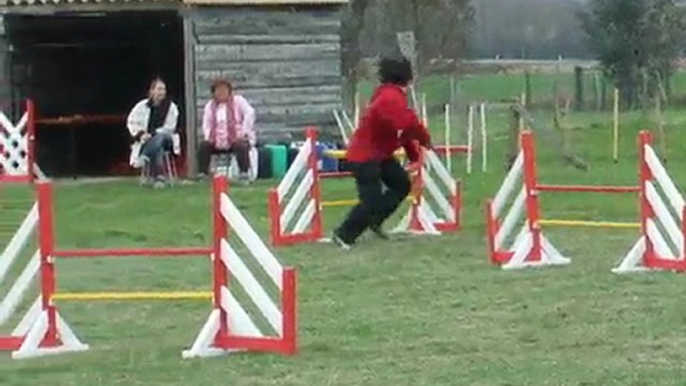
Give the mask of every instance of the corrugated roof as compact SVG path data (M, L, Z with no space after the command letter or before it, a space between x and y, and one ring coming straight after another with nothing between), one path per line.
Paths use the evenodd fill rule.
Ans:
M349 0L183 0L184 3L189 4L201 4L234 5L315 5L338 4L345 4L349 3Z
M180 0L0 0L0 6L14 7L19 6L67 6L90 5L117 4L153 3L180 3Z
M306 5L347 4L350 0L0 0L0 6L35 6L46 5L51 6L89 4L121 4L144 3L179 3L201 5L225 5L229 6L248 5L261 5L265 6L276 5Z
M183 0L184 3L191 4L214 4L237 5L306 5L310 4L314 5L335 4L345 4L349 3L349 0Z

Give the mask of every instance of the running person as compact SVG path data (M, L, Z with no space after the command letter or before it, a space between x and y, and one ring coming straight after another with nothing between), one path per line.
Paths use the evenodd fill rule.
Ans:
M375 91L357 129L351 138L346 157L354 177L360 202L349 213L341 225L334 231L332 240L343 249L350 249L360 235L368 228L381 238L388 238L382 229L383 222L393 214L408 195L411 189L411 182L404 168L394 157L394 152L402 146L410 162L417 162L421 151L416 144L426 147L430 147L430 135L413 110L408 107L407 88L413 79L411 63L405 58L383 58L379 64L379 76L381 84ZM383 185L387 188L384 192Z

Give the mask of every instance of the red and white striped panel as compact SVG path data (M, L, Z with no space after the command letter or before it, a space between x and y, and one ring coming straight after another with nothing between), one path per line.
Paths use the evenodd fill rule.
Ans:
M446 232L455 232L460 229L461 195L461 184L452 177L435 152L427 149L422 156L421 167L413 177L413 202L406 215L393 233L406 232L417 234L440 234Z
M214 181L215 202L214 271L214 306L207 321L190 349L183 352L184 358L217 356L239 350L274 352L289 355L296 354L296 271L292 268L284 267L260 238L247 220L225 192L226 178L216 177ZM240 286L247 299L242 301L237 295L236 288ZM266 321L266 326L261 329L256 321ZM244 248L239 249L235 246L239 240ZM242 257L239 250L246 250ZM227 234L234 237L228 238ZM259 270L260 274L254 274Z
M317 136L316 128L307 128L306 133L306 139L296 157L277 187L269 192L269 210L271 238L272 246L284 246L318 241L323 238L323 233L321 211L321 194L319 186L319 181L316 150Z
M20 182L33 180L34 165L34 141L35 137L34 118L34 109L32 101L27 101L25 111L18 122L14 123L2 112L0 112L0 182Z
M535 151L533 135L530 131L525 131L520 135L521 145L521 150L503 182L494 199L487 201L486 210L487 236L491 263L501 265L503 269L510 269L550 265L565 265L571 262L568 258L563 257L557 249L544 236L539 223L539 205L538 200ZM516 194L515 199L511 197Z
M9 335L0 336L0 351L11 351L13 360L72 352L85 351L89 346L82 343L63 319L51 300L47 300L51 294L45 292L55 284L45 272L53 270L51 257L46 255L44 249L39 248L26 263L18 275L11 276L12 267L20 265L19 257L25 249L31 245L30 240L39 223L39 214L47 203L40 201L41 190L39 186L39 202L34 204L10 241L0 256L0 285L4 282L12 283L0 302L0 327L15 316L16 312L22 305L27 294L35 291L35 279L41 271L42 273L38 289L40 294L15 328Z
M641 231L642 235L618 267L612 271L616 273L624 273L649 270L665 270L686 271L686 256L685 252L686 228L684 220L686 205L683 197L664 167L652 147L652 135L646 131L642 131L639 135L640 174L641 208Z

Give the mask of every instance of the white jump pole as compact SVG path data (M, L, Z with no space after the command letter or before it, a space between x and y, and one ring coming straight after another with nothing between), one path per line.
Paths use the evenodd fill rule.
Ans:
M468 149L467 154L467 161L466 165L467 169L467 174L471 174L472 168L473 144L474 117L474 106L470 104L468 114L468 121L467 144Z
M612 158L616 164L619 160L619 89L615 88L614 93L614 102L612 118Z
M334 109L333 114L343 140L346 146L349 144L349 140L347 135L346 132L345 126L339 114L338 110Z
M445 136L444 134L445 139L446 151L445 157L446 157L445 163L449 173L452 175L452 165L450 143L451 122L450 109L450 104L446 104L444 108L445 126Z
M351 129L353 131L357 128L359 124L360 114L360 96L359 91L356 91L355 95L353 116L354 122L354 124Z
M424 126L428 128L428 119L426 103L426 94L422 92L421 97L421 111L422 119Z
M341 114L343 119L352 134L356 129L356 127L351 120L348 114L345 110L341 110Z
M415 90L414 85L412 85L408 88L410 88L410 92L413 106L413 109L416 111L414 112L419 112L420 110L417 99L416 91Z
M482 172L487 172L487 143L486 116L486 107L484 102L480 106L481 130L482 152Z

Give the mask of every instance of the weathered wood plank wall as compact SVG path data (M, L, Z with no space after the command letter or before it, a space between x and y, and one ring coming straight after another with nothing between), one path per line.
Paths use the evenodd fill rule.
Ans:
M332 110L342 106L340 58L340 11L338 6L294 6L257 8L245 7L204 7L193 10L188 16L193 20L195 47L194 51L195 93L198 122L202 116L202 108L210 97L209 86L212 79L219 76L227 77L234 82L238 92L244 95L257 110L257 129L262 140L270 140L301 136L305 125L316 125L323 130L334 131L335 123L332 118Z
M7 115L10 119L14 119L12 109L12 94L10 74L11 72L10 49L10 45L7 38L4 15L0 15L0 111Z

